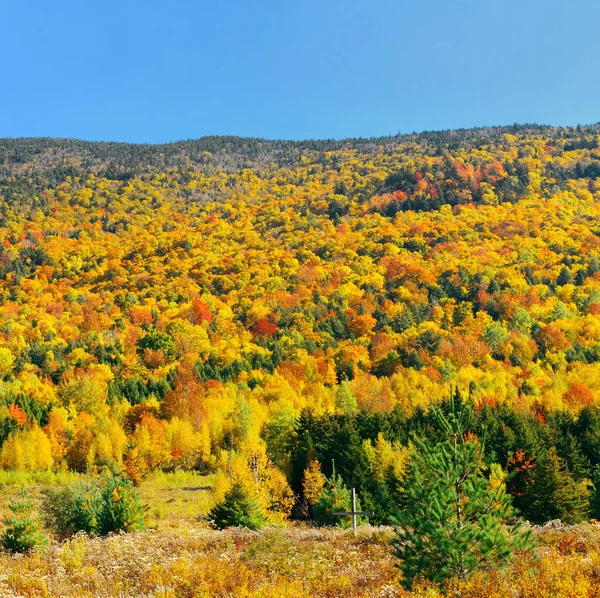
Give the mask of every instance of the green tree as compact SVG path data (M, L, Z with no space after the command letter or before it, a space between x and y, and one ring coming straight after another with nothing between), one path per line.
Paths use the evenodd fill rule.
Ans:
M3 532L0 538L0 542L4 548L12 552L28 552L35 548L45 545L47 540L40 530L40 525L32 513L33 509L33 505L26 489L21 489L15 498L8 506L13 515L4 518L4 524L6 528Z
M594 469L592 476L592 485L590 501L591 513L594 518L598 520L600 517L600 465L597 465Z
M100 481L80 484L55 490L46 489L42 507L47 525L61 538L67 537L79 531L97 535L106 535L112 532L132 532L144 529L147 506L143 504L131 481L123 476L104 474Z
M146 505L142 504L140 498L131 481L122 475L106 475L100 488L100 500L101 508L98 514L98 524L96 532L100 535L105 535L111 532L121 531L130 532L145 529Z
M237 480L226 494L222 502L216 505L209 513L209 519L217 529L223 529L234 526L242 526L254 530L258 529L264 526L266 522L260 507L256 501L249 495L241 481Z
M434 413L445 438L432 446L415 438L415 451L405 489L406 507L399 514L398 526L393 543L396 555L401 561L399 565L404 575L403 585L409 589L417 577L426 578L441 584L452 578L466 579L478 568L506 560L516 549L527 549L530 545L530 532L521 530L520 523L508 528L504 523L514 515L510 496L506 491L502 478L502 471L498 465L492 465L488 476L484 463L484 444L470 434L471 409L465 406L458 408L453 400L450 412L446 417L437 408Z
M347 380L343 380L340 384L335 396L335 405L337 410L342 413L348 415L355 413L357 410L357 402L356 398L353 394L349 383Z
M344 516L334 515L335 512L350 512L352 508L351 494L340 475L336 473L334 465L331 478L327 478L326 483L320 496L314 507L314 514L315 522L320 526L329 526L348 527L351 523L351 516ZM360 500L356 497L356 508L358 512L362 510ZM357 517L357 523L364 523L368 520L363 517Z
M536 523L541 523L553 519L559 519L565 523L571 524L581 522L589 516L590 504L590 491L588 487L589 482L585 478L577 482L565 468L564 461L558 455L553 446L548 452L535 461L530 482L526 488L523 512L527 518Z

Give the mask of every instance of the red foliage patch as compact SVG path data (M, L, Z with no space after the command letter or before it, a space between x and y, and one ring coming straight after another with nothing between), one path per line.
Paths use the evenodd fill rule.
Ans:
M27 421L27 416L25 412L17 405L12 402L9 406L9 412L11 417L16 421L19 426L24 426Z
M273 323L264 318L262 318L253 324L250 330L254 336L260 336L265 338L269 338L275 336L277 332L277 326Z

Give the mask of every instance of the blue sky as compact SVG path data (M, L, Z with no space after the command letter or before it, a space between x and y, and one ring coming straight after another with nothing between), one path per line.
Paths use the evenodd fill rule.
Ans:
M559 125L600 122L600 34L600 3L588 1L522 0L301 0L277 0L163 0L0 0L0 51L3 59L0 83L0 137L52 136L137 142L166 142L218 133L284 139L364 137L425 130L532 122Z

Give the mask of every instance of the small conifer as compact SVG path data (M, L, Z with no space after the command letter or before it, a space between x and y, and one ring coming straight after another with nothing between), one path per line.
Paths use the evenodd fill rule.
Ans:
M41 531L39 523L32 514L33 509L33 505L26 489L21 489L18 493L16 497L8 506L13 515L5 518L3 523L6 527L0 538L0 541L3 547L11 552L28 552L37 547L40 547L46 544L47 540Z
M216 505L209 513L209 518L217 529L222 529L234 526L242 526L254 530L258 529L265 525L265 519L257 502L249 495L241 481L237 479L226 494L222 502Z

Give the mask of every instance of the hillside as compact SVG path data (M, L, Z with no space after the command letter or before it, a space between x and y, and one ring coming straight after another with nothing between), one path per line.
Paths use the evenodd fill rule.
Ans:
M404 452L410 427L427 431L427 408L445 400L455 387L498 427L489 454L508 468L519 448L542 462L540 445L554 456L572 484L586 484L600 458L594 439L600 424L593 408L600 403L600 125L563 129L532 125L341 141L286 142L220 137L153 146L54 139L2 139L0 150L0 466L30 470L66 467L80 472L125 464L129 469L188 468L220 472L237 466L248 474L268 471L271 496L287 480L298 494L311 447L329 475L338 432L372 442L372 450ZM367 449L358 457L335 455L348 485L367 473L353 473L357 459L376 469ZM539 510L531 516L543 521L557 514ZM367 481L356 483L368 497Z

